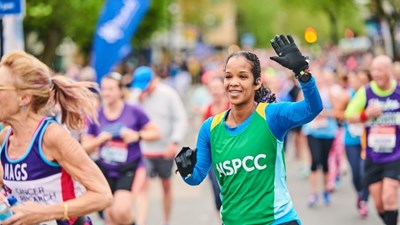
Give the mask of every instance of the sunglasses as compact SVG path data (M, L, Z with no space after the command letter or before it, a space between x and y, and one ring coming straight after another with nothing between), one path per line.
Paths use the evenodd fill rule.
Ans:
M16 90L17 88L16 87L8 86L0 86L0 90Z

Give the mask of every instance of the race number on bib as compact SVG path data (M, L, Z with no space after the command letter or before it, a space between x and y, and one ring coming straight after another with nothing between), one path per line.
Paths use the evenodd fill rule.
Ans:
M395 127L389 127L377 126L375 127L371 127L368 139L368 146L377 152L383 152L388 153L392 152L395 147L396 143L396 131Z
M121 141L109 141L101 148L100 152L100 156L104 161L109 162L119 163L123 163L127 161L128 153L128 146L124 143Z

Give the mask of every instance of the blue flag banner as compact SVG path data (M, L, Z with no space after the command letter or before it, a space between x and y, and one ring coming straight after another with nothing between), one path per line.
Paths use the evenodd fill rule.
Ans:
M16 14L21 15L23 11L24 3L22 0L0 0L0 16L9 15L11 14L18 15Z
M112 71L114 67L125 57L131 52L131 40L133 35L147 11L149 7L149 0L107 0L99 19L95 33L91 59L91 66L95 69L98 83L100 83L102 77Z

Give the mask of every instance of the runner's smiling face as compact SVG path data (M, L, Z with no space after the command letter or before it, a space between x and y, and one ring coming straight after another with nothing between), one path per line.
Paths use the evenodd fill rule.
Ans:
M121 100L123 95L122 90L119 85L119 83L117 80L110 78L106 77L102 79L101 84L102 97L103 99L106 104L112 104L116 102Z
M256 89L258 88L254 83L254 77L252 73L252 66L245 57L241 56L232 56L228 61L225 68L224 79L224 87L227 94L229 100L231 104L236 105L240 105L250 102L248 101L253 101Z

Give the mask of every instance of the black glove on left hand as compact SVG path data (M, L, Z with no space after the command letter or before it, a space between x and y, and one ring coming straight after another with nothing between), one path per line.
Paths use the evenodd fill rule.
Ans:
M295 43L291 35L287 35L287 40L284 35L278 35L273 39L271 40L271 44L278 56L269 57L270 59L275 61L281 65L291 70L295 73L296 77L300 76L304 70L308 69L309 65L308 64L307 58L302 55Z
M177 169L181 175L182 176L186 178L186 177L190 176L193 172L193 170L197 161L197 151L196 149L192 149L188 147L183 147L182 149L175 158L176 166L177 164Z

